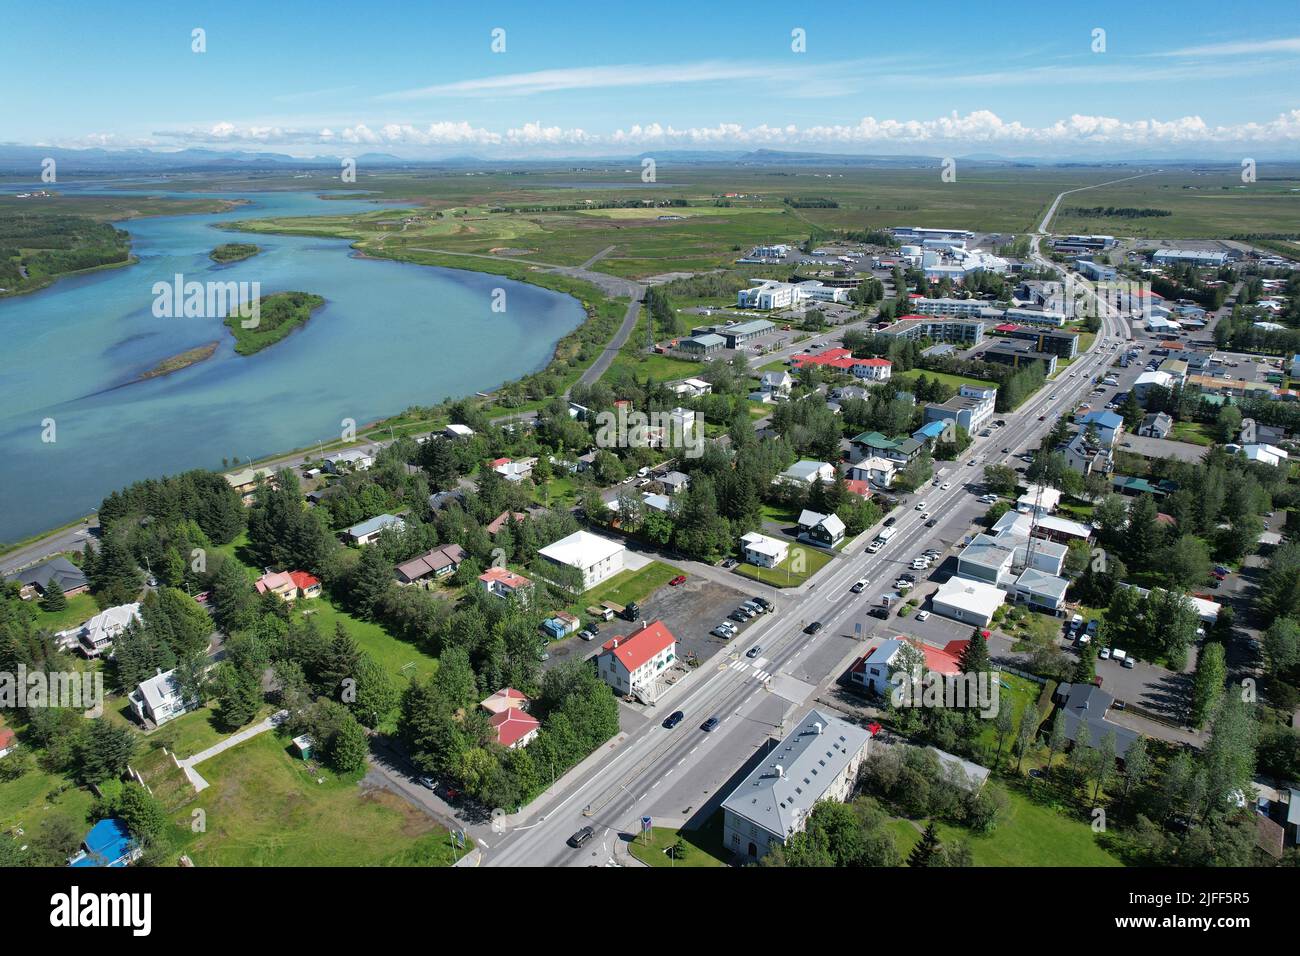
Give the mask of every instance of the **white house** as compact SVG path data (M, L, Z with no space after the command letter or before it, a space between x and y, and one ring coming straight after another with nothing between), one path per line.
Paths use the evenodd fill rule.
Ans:
M324 464L325 470L333 474L340 474L348 472L369 470L374 464L374 457L364 451L352 449L333 453L324 457Z
M896 668L895 662L903 647L903 643L895 639L888 639L883 641L856 663L850 673L851 682L886 698L895 690L890 678Z
M564 565L578 569L583 575L583 590L588 590L623 570L626 549L623 544L583 530L579 530L539 550L538 555L555 564Z
M376 539L383 532L390 529L397 533L405 530L405 521L399 517L389 514L382 514L351 527L345 531L344 535L357 545L364 546Z
M109 608L97 614L84 624L78 634L78 649L88 658L97 657L110 647L117 636L121 634L130 623L141 621L140 604L136 602Z
M443 433L445 437L456 439L459 438L468 438L474 435L473 429L463 424L452 423L445 427Z
M954 576L942 585L932 598L932 607L936 613L960 621L984 627L989 625L996 610L1005 602L1006 593L998 587L978 581Z
M662 621L655 621L624 637L616 637L605 643L599 656L597 668L601 677L620 695L637 694L646 699L654 700L654 685L657 678L675 659L676 640Z
M785 560L788 554L789 546L785 541L756 532L750 532L740 538L743 552L746 562L757 567L770 568L775 567Z
M897 471L897 463L889 459L874 456L865 458L848 468L847 475L848 479L868 481L873 486L883 489L887 489L891 486Z
M140 722L152 722L156 727L197 707L198 701L184 699L175 670L165 672L159 671L157 675L142 682L129 695L129 703Z
M793 386L795 379L787 372L781 371L765 372L760 379L760 392L774 399L782 399L788 397Z
M834 481L836 472L834 467L831 463L809 460L800 460L788 468L775 478L773 483L793 484L808 487L819 481L825 483Z

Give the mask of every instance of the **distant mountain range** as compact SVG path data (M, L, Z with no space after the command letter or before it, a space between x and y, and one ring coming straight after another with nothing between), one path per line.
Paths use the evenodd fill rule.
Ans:
M114 150L100 148L80 149L0 143L0 175L35 180L44 158L55 158L61 175L242 171L326 168L338 170L342 156L297 157L282 153L194 148L172 151L137 148ZM661 163L788 167L903 168L936 165L941 157L920 155L857 155L760 149L756 150L675 150L647 151L636 155L597 157L541 157L529 160L508 160L470 156L423 159L406 158L382 153L367 153L353 157L360 166L404 168L532 168L595 169L618 165L639 165L647 156ZM1161 158L1096 160L1004 156L988 153L973 153L954 157L960 162L994 166L1125 166L1236 165L1230 161Z

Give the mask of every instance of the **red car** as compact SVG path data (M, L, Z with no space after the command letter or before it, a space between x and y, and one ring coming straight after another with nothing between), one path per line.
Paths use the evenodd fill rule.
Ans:
M684 583L687 579L685 575L678 575L669 581L669 586L678 586Z

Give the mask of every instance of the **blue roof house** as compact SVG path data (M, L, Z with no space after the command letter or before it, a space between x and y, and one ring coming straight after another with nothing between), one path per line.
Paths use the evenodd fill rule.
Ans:
M141 850L131 835L125 822L117 818L108 818L95 824L82 842L82 850L69 860L69 865L76 867L125 867L140 857Z

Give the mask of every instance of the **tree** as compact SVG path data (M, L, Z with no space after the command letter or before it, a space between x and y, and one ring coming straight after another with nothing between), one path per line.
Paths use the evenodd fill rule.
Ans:
M1013 710L1011 702L1003 695L999 700L999 708L995 720L995 726L997 737L997 742L993 767L995 773L1000 763L1000 758L1003 745L1006 738L1012 731L1014 724Z
M1052 764L1057 753L1062 751L1066 746L1068 739L1063 711L1058 710L1051 727L1048 743L1049 749L1049 757L1047 763L1047 769L1050 774L1052 768Z
M134 732L129 728L100 718L89 721L89 727L82 731L73 747L80 777L87 784L96 784L123 775L134 752L136 739Z
M91 587L100 606L105 608L134 602L140 590L141 582L140 573L130 552L121 538L110 529L104 538L92 566Z
M1094 763L1094 781L1093 802L1095 807L1101 790L1114 772L1117 753L1117 742L1114 730L1107 732L1103 737L1100 745L1095 752Z
M912 867L922 868L935 865L940 853L941 848L935 823L932 819L927 825L920 841L914 846L907 859L907 866Z
M144 841L156 837L164 831L168 824L168 816L162 804L141 785L134 781L129 781L124 784L116 805L116 815L120 817L137 840Z
M1133 788L1140 787L1150 772L1151 768L1151 759L1148 752L1146 738L1141 735L1137 735L1136 739L1131 742L1125 754L1124 785L1122 795L1122 801L1126 804Z
M1017 730L1017 754L1016 773L1020 774L1023 760L1026 754L1033 745L1036 738L1040 716L1036 707L1031 703L1027 703L1022 711Z
M46 586L41 602L42 608L48 612L58 612L67 608L67 600L62 588L57 580L51 579Z
M981 629L975 628L966 646L962 651L958 661L960 669L963 674L979 674L986 673L992 668L986 640Z
M1224 645L1207 641L1201 648L1193 680L1189 721L1197 729L1203 727L1216 710L1223 696L1227 672Z
M335 770L341 773L353 773L364 769L369 752L369 744L365 730L359 722L349 714L346 719L341 721L332 739L328 744L328 761Z

